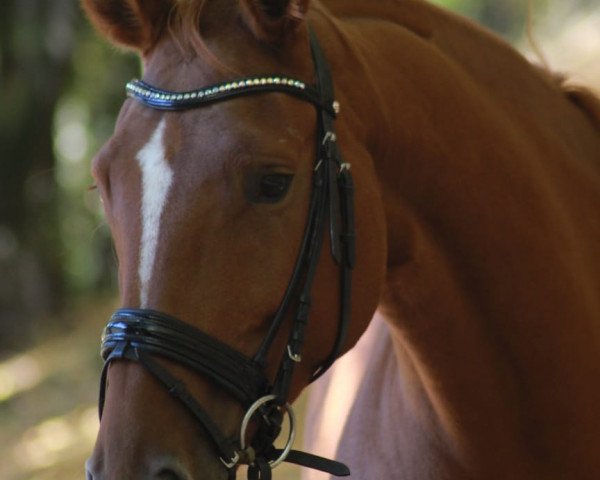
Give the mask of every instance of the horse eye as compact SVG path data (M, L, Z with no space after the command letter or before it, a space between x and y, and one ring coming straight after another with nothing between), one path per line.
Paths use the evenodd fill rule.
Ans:
M289 189L293 176L289 174L269 174L263 176L260 181L258 196L257 201L267 203L273 203L282 199Z

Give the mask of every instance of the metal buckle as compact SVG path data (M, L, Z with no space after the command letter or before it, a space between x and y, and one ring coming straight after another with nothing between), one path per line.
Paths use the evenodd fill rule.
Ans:
M284 408L289 418L289 432L286 444L280 456L276 459L268 462L271 468L274 468L281 464L288 456L292 448L296 435L296 419L292 406L287 403L281 407ZM259 408L268 403L273 401L278 397L275 395L267 395L257 400L255 403L250 406L243 419L240 431L240 442L241 450L244 451L247 447L245 435L250 421Z
M240 459L240 456L238 452L235 452L234 457L228 462L221 457L219 457L220 460L227 469L230 470L237 465Z
M322 141L322 145L324 145L328 142L336 142L337 138L336 134L334 132L330 131L328 131L324 136L323 140Z
M290 359L296 363L300 363L302 361L302 357L301 354L297 353L293 353L290 345L288 345L287 348L287 352Z

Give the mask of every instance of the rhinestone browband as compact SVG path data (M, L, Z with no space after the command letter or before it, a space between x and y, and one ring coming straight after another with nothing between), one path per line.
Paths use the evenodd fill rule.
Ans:
M197 106L251 93L255 93L279 91L303 98L320 107L330 111L334 108L330 105L323 105L320 97L316 88L299 80L287 77L275 76L257 76L213 85L200 89L182 92L175 92L160 89L150 85L139 79L132 80L125 86L128 96L133 97L145 104L154 108L166 110L179 110L197 107Z

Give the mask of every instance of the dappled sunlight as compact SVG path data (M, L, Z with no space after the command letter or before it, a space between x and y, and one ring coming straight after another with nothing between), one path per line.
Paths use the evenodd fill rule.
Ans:
M29 472L44 468L48 468L64 462L70 458L75 458L89 454L92 448L98 428L98 422L97 407L94 405L82 410L78 409L63 416L47 419L35 426L25 431L12 450L13 459L22 471Z
M28 354L24 354L13 358L4 362L0 363L0 403L9 399L15 395L35 387L43 378L42 369L39 361Z
M72 306L61 323L72 322L72 328L43 342L20 354L0 362L0 480L67 480L84 478L84 462L92 451L98 429L97 396L101 365L100 357L98 352L100 332L106 319L115 306L115 299L89 301L79 307Z
M56 110L54 122L54 148L57 159L57 167L56 178L60 186L66 189L72 189L80 191L81 185L90 178L89 169L89 151L91 144L89 122L89 112L85 103L71 98L66 98L61 101Z
M80 480L85 478L84 463L92 452L99 426L97 403L98 386L101 368L101 360L98 352L100 333L106 319L115 307L115 300L88 302L79 308L73 307L68 315L77 321L76 327L70 332L56 336L0 364L0 480ZM299 466L284 464L275 471L278 479L293 480L299 478ZM304 395L295 404L297 415L303 416L305 400ZM300 424L296 446L301 444L302 428Z
M327 458L335 458L338 445L346 420L350 414L360 384L364 376L369 363L369 358L374 344L381 335L381 330L385 327L383 318L377 313L372 322L355 347L349 352L338 360L331 370L325 374L323 378L313 385L307 413L307 435L305 439L305 445L308 451L314 451ZM304 479L317 480L329 478L319 471L308 470L302 473ZM335 371L343 373L335 375ZM327 411L327 415L322 414Z
M559 17L555 12L548 12L546 18L539 18L534 27L534 36L542 51L547 58L551 69L564 75L572 82L588 86L598 94L600 94L600 9L588 11L571 11L565 6L565 14ZM526 42L522 42L524 51L533 62L539 61L531 51L531 47Z

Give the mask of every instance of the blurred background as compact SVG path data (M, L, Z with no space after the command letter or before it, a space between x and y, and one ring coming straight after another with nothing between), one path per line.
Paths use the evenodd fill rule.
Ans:
M1 0L0 5L0 478L4 480L51 479L83 479L83 462L91 450L97 429L96 396L101 363L98 352L99 335L109 314L116 307L116 263L109 234L89 172L91 158L110 135L123 97L125 81L139 75L139 62L133 54L124 54L99 39L82 16L77 0ZM539 56L534 56L525 31L529 14L535 39L552 68L600 91L600 6L596 0L533 0L531 14L526 0L435 0L439 4L476 19L497 32L539 63ZM293 479L298 474L279 472L280 478Z

